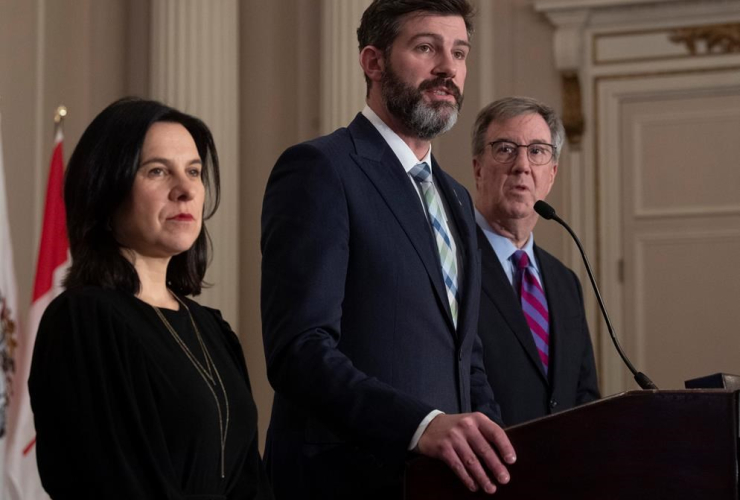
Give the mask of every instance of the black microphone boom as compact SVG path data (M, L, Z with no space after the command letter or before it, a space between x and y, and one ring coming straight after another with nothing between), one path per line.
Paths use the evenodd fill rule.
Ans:
M622 349L615 334L603 301L597 285L589 262L579 239L569 226L557 215L555 209L544 201L540 200L534 204L534 210L543 218L549 220L554 220L564 227L575 241L583 259L586 269L611 338L618 352L622 359L634 376L635 381L643 389L657 389L654 383L643 373L637 371L625 354Z

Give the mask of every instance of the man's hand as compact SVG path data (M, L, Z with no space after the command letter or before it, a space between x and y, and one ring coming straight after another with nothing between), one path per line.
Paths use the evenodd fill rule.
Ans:
M431 421L419 440L418 449L421 454L442 460L450 467L471 491L477 491L479 487L489 494L494 493L497 488L488 475L486 469L493 475L498 483L505 484L509 482L511 476L499 456L508 464L514 463L516 459L514 449L504 431L486 416L480 413L468 413L466 414L440 414Z

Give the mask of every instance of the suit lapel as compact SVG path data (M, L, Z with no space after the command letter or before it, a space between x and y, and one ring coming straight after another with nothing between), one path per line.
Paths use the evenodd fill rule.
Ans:
M404 230L424 265L431 280L438 299L444 310L451 326L452 320L445 288L442 277L437 250L420 200L408 176L392 150L379 133L365 117L360 114L347 128L355 141L356 153L351 156L376 188Z
M482 261L483 277L482 286L483 292L495 305L524 350L537 368L543 380L547 383L547 378L529 327L523 314L518 296L511 285L497 256L482 230L477 226L477 231L482 253Z

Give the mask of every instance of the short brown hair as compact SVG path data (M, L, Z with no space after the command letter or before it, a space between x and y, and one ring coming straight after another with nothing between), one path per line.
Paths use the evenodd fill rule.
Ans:
M409 14L416 13L426 13L444 16L459 16L463 18L469 38L473 35L473 19L475 11L471 4L466 0L374 0L370 6L364 11L357 33L360 52L367 46L373 46L381 50L387 55L392 44L400 32L403 18ZM370 80L365 76L368 92L370 87Z

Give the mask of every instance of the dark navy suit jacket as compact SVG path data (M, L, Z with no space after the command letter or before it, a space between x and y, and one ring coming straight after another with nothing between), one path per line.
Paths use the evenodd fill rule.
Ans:
M506 425L513 425L598 399L599 393L592 345L585 317L581 285L575 274L552 255L535 245L534 250L543 279L550 320L550 351L549 372L546 376L532 336L522 311L518 296L510 283L498 258L482 230L477 228L482 256L482 288L479 325L479 334L483 343L486 370Z
M500 418L483 366L481 342L476 334L480 286L480 262L472 204L468 193L433 161L435 183L456 226L463 265L459 326L454 328L442 279L437 250L417 192L393 151L367 119L359 114L347 128L288 149L278 160L267 184L262 215L262 319L268 378L276 391L264 457L278 498L391 498L397 491L409 443L421 420L435 408L450 413L481 411L495 419Z

